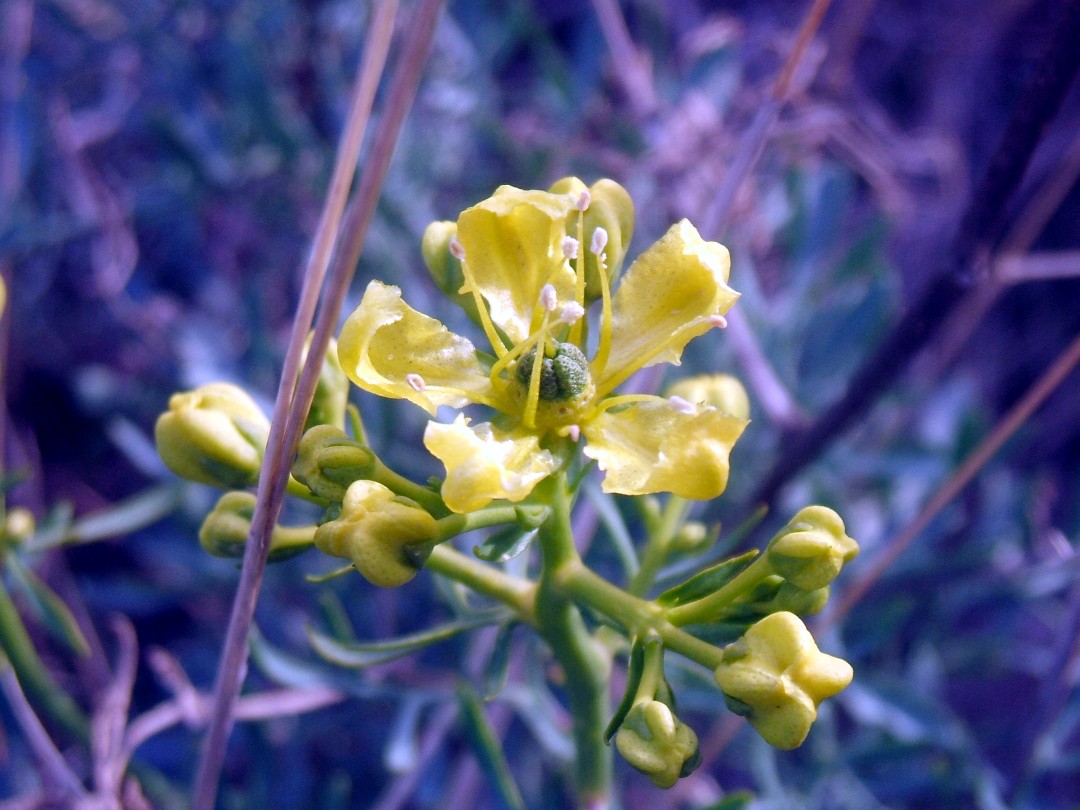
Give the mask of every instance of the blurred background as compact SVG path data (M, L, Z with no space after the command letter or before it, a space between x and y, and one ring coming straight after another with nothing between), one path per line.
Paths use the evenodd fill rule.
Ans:
M599 0L595 3L457 0L444 11L420 91L397 148L346 312L372 277L402 285L412 306L461 325L425 274L418 246L423 227L487 196L501 183L540 189L569 174L624 183L638 206L632 257L683 216L732 249L739 322L692 344L681 372L728 370L748 382L754 421L733 454L729 491L699 515L734 527L766 496L774 508L748 541L759 545L798 508L813 500L839 509L863 549L834 592L861 580L867 590L820 634L821 647L854 663L856 683L828 705L803 749L776 753L727 714L707 672L672 671L683 710L703 742L703 768L665 793L618 761L620 800L626 808L703 808L746 789L760 808L1074 808L1080 796L1080 476L1080 375L1072 374L879 578L870 569L1080 330L1080 86L1047 121L1020 187L990 213L1002 222L963 268L949 264L960 223L1067 5L1053 0L834 0L791 80L785 104L757 137L752 134L811 3L786 1ZM89 653L76 655L8 563L3 573L51 675L84 709L95 706L118 664L113 616L129 618L140 646L131 718L190 688L211 688L238 571L235 564L206 556L195 535L217 494L196 485L178 487L156 458L151 428L172 392L221 379L241 384L269 410L369 16L368 3L334 0L6 0L0 8L0 266L9 288L2 367L7 409L3 436L8 505L30 508L42 530L94 540L49 553L19 550L20 563L64 601ZM494 642L486 630L361 673L333 668L313 655L304 628L347 616L358 638L378 638L427 627L449 599L426 574L404 589L378 592L355 575L310 585L329 563L305 556L269 569L255 620L262 632L247 689L325 686L343 695L331 708L236 726L227 760L221 807L500 807L457 719L453 693L460 671L480 682ZM539 645L519 632L509 685L490 713L529 807L569 806L559 760L567 755L566 715L549 688L520 662ZM851 426L831 432L803 466L777 478L777 466L897 327L912 304L955 285L957 304L931 314L935 333L922 351L898 356L883 386L867 389ZM373 443L390 464L419 480L438 471L421 446L422 412L357 394ZM151 738L136 753L154 806L170 806L188 791L200 735L182 722ZM34 807L39 773L11 706L0 702L0 807ZM589 561L616 577L604 526L599 527ZM91 754L46 719L61 749L85 769ZM734 166L758 158L726 203L718 196Z

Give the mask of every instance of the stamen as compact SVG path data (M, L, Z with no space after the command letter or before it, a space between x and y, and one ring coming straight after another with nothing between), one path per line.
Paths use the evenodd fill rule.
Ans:
M675 395L668 398L668 402L676 412L687 415L694 415L698 412L695 405L681 396Z
M569 236L565 236L562 241L561 246L562 252L565 258L569 259L573 259L577 258L579 249L579 243L577 239Z
M579 425L576 424L572 424L566 427L566 434L572 441L577 442L580 438L581 431Z
M727 318L722 315L717 314L709 317L708 320L713 327L723 329L728 326Z
M560 323L571 325L575 323L584 316L585 310L583 306L575 302L571 302L563 305L558 319Z
M540 291L540 301L544 308L548 312L554 312L558 305L557 293L553 285L549 284L545 284Z
M599 256L602 253L608 242L608 235L606 231L603 227L597 227L594 231L591 239L590 250L592 253Z
M576 209L582 212L588 209L591 203L591 195L588 189L583 189L576 202Z
M405 381L411 388L417 392L423 392L426 388L426 383L421 375L416 373L410 373L405 375Z
M464 261L465 257L465 252L463 247L456 237L453 237L449 243L449 250L452 256L460 261Z

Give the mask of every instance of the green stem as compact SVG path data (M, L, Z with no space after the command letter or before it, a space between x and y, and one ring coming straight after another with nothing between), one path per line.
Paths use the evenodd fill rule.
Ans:
M487 508L464 514L452 514L438 520L440 542L472 530L499 525L518 523L524 518L530 521L528 525L534 526L546 519L547 509L543 507L499 506Z
M602 738L610 710L607 697L607 683L610 664L587 629L578 609L559 584L563 570L581 563L574 544L570 520L570 507L564 472L550 478L541 485L540 500L552 507L551 518L540 527L539 536L543 565L536 597L537 628L548 643L564 672L566 689L569 697L576 752L575 763L580 806L605 806L610 794L611 772L611 754Z
M0 586L0 645L10 662L22 688L55 720L67 731L80 740L86 740L89 736L89 725L85 715L79 707L55 681L39 657L12 600L4 588Z
M774 573L767 554L761 554L750 565L718 590L698 600L669 608L666 614L667 618L672 624L680 626L713 620L729 605L737 598L751 590L764 579Z
M380 461L377 461L369 478L374 481L383 485L397 494L404 496L413 500L434 516L440 518L449 515L450 511L446 506L440 495L428 487L414 482L392 470Z
M294 526L284 526L278 525L272 530L271 551L278 552L288 549L313 546L316 526L312 525Z
M628 634L645 636L652 631L661 637L665 647L709 669L716 669L724 655L721 650L681 629L669 620L670 610L665 617L665 610L654 602L642 599L624 591L596 574L578 559L565 566L559 575L558 585L567 595L612 619L626 630Z
M522 619L532 625L536 626L536 585L527 580L512 576L496 568L473 559L447 545L439 545L434 548L424 567L432 571L466 585L475 591L502 602L517 611Z
M667 558L671 542L683 521L689 508L688 502L679 496L671 495L665 507L658 526L650 533L640 567L630 583L628 590L634 595L643 596L653 584L656 574Z

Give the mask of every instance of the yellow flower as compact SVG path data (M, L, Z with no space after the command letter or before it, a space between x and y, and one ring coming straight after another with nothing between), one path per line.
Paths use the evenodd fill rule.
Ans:
M746 419L683 398L646 395L614 396L614 390L637 370L661 362L678 364L684 347L692 339L724 323L723 316L739 296L728 285L730 257L723 245L705 241L687 220L680 221L631 265L612 293L611 261L620 262L632 227L632 206L621 187L604 180L588 189L574 177L558 183L559 193L500 187L493 196L462 212L456 224L438 223L424 250L427 264L439 266L437 246L445 244L461 268L461 294L471 299L494 356L483 360L470 340L449 331L442 323L407 306L399 288L373 281L339 336L339 355L345 372L359 387L382 396L410 400L434 416L439 406L485 405L502 414L491 423L472 424L462 415L450 425L429 423L424 444L446 467L443 499L456 513L475 510L498 498L520 501L562 464L559 448L584 436L586 455L599 463L606 491L632 495L666 491L688 498L706 499L717 496L727 484L729 450L746 425ZM586 309L593 286L600 288L596 348L590 360ZM619 233L613 241L602 225L586 233L586 222L605 222ZM590 202L594 192L605 208L590 219Z
M853 669L846 661L820 652L812 636L800 619L790 612L777 612L766 617L750 627L738 641L725 647L723 661L715 672L715 678L732 710L746 717L768 744L785 750L797 747L804 741L817 715L817 706L825 699L843 690L852 681Z

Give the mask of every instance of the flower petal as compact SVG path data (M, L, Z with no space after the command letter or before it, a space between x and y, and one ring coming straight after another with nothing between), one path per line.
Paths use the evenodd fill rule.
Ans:
M575 275L562 251L566 217L575 205L570 195L517 189L511 186L500 186L493 196L462 212L458 220L457 237L465 253L466 281L463 293L472 283L488 303L492 321L499 326L515 344L530 336L542 286L553 284L560 304L574 301Z
M727 484L730 449L749 422L708 407L696 407L689 413L677 410L665 399L656 398L632 403L625 408L603 412L586 424L584 431L587 441L584 453L599 462L600 469L606 472L602 486L605 492L635 495L660 492L671 492L684 498L709 499L721 494Z
M462 513L482 508L495 499L507 499L516 503L527 497L538 483L557 469L559 463L549 451L540 449L538 436L530 434L505 434L494 430L489 422L470 427L468 419L460 414L451 425L429 422L424 437L424 444L446 467L447 473L441 492L444 501L452 511Z
M400 288L372 280L359 306L345 322L338 340L338 351L341 364L349 378L361 388L384 397L406 399L424 408L433 416L439 404L460 407L470 401L494 406L494 396L488 374L477 358L473 343L449 331L441 322L416 311L403 302Z
M704 241L692 224L684 219L670 228L667 233L636 260L627 271L613 297L612 310L611 354L599 374L598 387L600 394L608 393L638 369L661 362L679 363L683 348L691 340L712 328L711 317L727 312L740 295L727 285L730 267L729 251L722 244Z

